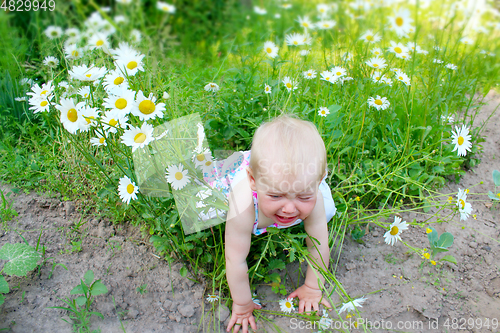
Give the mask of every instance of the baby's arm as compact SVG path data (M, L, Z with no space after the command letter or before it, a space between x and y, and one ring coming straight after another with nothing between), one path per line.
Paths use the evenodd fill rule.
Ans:
M261 307L253 304L248 275L248 268L246 259L250 249L254 215L252 198L247 196L241 195L235 190L229 200L229 210L226 224L225 239L226 275L231 294L233 300L232 315L227 330L229 331L233 325L238 324L234 332L238 332L240 325L245 333L249 324L256 331L255 319L252 314L253 310Z
M312 213L304 222L305 231L311 236L306 238L306 243L310 254L310 258L313 263L324 270L328 270L329 260L328 231L322 193L318 191L318 196L316 205ZM319 302L330 309L331 307L327 300L323 298L318 281L318 277L323 284L324 278L312 265L308 265L304 284L292 293L289 297L299 297L299 313L304 311L319 310ZM310 237L318 241L312 241Z

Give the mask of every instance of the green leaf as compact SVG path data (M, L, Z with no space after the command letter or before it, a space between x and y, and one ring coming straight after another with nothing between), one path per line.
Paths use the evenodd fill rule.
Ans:
M8 284L3 275L0 275L0 294L6 294L10 292Z
M435 247L433 247L431 248L432 252L432 256L434 257L437 253L446 252L449 250L445 248Z
M450 255L448 255L441 258L441 261L447 261L455 264L458 265L457 262L456 258Z
M99 280L92 285L90 292L92 296L95 296L107 293L108 291L107 287Z
M84 294L84 292L82 288L82 284L78 285L70 291L71 296L72 295L77 294Z
M500 197L499 195L495 195L493 192L489 191L488 194L488 196L490 199L500 201Z
M95 315L101 318L102 319L104 319L104 317L101 313L95 312L91 312L88 314L93 315Z
M90 286L94 279L94 274L92 270L88 270L85 274L84 276L85 284Z
M78 306L82 306L86 303L87 299L85 296L80 296L76 298L76 303Z
M271 260L268 266L268 270L278 269L282 270L285 269L285 264L282 260L278 259L273 259L275 260Z
M453 243L454 239L452 234L447 232L445 232L440 236L438 241L436 245L441 248L446 248L450 247Z
M28 272L36 268L36 265L41 256L34 248L26 244L20 243L15 244L11 244L7 243L0 250L0 259L9 260L4 267L4 272L9 275L26 276Z
M493 170L492 177L493 175L493 179L495 186L500 186L500 171L497 170Z
M434 246L435 244L438 240L438 233L434 228L430 227L428 228L432 230L432 232L427 234L428 238L429 241L431 246Z
M2 294L0 294L0 305L2 305L3 304L5 300L5 296Z
M183 266L180 270L179 272L182 277L186 277L188 272L186 268L186 267Z

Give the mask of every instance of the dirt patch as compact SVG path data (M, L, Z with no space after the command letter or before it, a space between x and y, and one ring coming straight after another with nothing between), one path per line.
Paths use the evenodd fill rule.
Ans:
M93 317L92 328L108 332L179 332L224 331L230 311L221 305L217 316L213 316L212 305L205 300L205 286L180 276L181 263L171 265L154 255L154 249L146 238L142 238L138 229L127 224L115 225L105 220L93 219L82 221L72 202L63 202L31 193L13 195L13 207L20 215L6 224L0 235L0 245L23 242L20 234L34 247L42 230L40 245L45 246L48 259L41 269L28 274L27 278L7 277L11 290L0 310L0 328L10 328L10 332L71 332L71 325L61 319L69 320L65 311L48 307L65 305L60 299L66 299L89 268L108 287L108 293L96 297L94 310L104 314L104 320ZM500 304L499 213L486 201L473 193L485 193L493 189L492 170L500 168L500 112L496 112L485 126L486 141L483 145L482 161L474 170L468 171L459 184L450 184L441 191L447 194L483 182L472 189L470 195L477 220L471 217L466 221L456 220L434 225L440 234L448 230L456 237L450 252L458 261L458 265L446 263L441 269L423 262L420 257L406 253L407 249L399 242L393 248L385 244L383 239L384 229L375 228L363 239L365 244L358 244L346 238L336 272L337 278L351 297L367 296L367 300L359 310L362 317L376 327L372 332L385 332L391 329L404 332L496 332L500 318ZM259 320L258 325L268 331L311 332L307 325L286 317L266 316L274 322ZM266 286L259 286L257 290L266 310L279 310L278 297ZM428 243L424 228L411 227L403 236L413 245L425 248ZM487 98L488 103L476 118L476 127L487 118L500 102L500 96L490 93ZM67 269L56 266L50 279L53 263L64 264ZM404 220L411 221L419 215L408 215ZM287 267L288 271L295 271L298 264ZM4 194L8 187L2 186Z

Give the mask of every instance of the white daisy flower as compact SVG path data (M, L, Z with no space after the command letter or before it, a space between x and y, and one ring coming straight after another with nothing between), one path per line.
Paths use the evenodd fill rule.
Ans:
M324 71L320 73L321 76L321 80L324 80L331 83L335 83L335 82L337 78L332 72L328 71Z
M80 108L79 113L84 120L83 122L82 120L83 126L79 129L82 131L86 131L90 129L90 127L95 127L97 124L96 119L100 119L99 115L98 110L97 108L93 108L87 105L82 105Z
M458 67L455 65L451 63L450 63L446 65L445 66L445 67L452 70L456 70Z
M472 212L473 210L471 204L471 203L464 201L466 200L461 200L459 208L460 218L462 220L467 220L469 216Z
M20 102L24 102L28 100L29 99L25 96L23 97L17 97L13 98L16 100L14 101Z
M320 107L318 111L318 115L325 117L329 114L330 114L330 112L328 108L326 107Z
M61 113L60 120L66 130L72 134L76 134L77 130L84 130L86 121L82 116L80 110L85 104L83 101L75 105L73 99L69 98L62 98L60 101L60 105L56 105L56 109L58 109Z
M106 138L99 133L96 133L97 137L94 137L90 139L90 143L94 146L107 146Z
M375 98L371 97L369 97L368 102L369 106L374 107L378 110L384 110L386 109L390 106L390 102L388 101L386 97L381 97L377 95Z
M316 22L315 27L316 27L321 30L332 29L336 24L337 23L333 20L321 20L323 21Z
M306 56L311 52L308 50L302 50L298 53L302 56Z
M48 112L50 107L50 104L48 99L47 98L33 97L29 99L29 103L31 106L28 110L32 110L34 114L41 112Z
M328 314L326 311L320 319L319 322L319 327L321 330L325 330L332 327L332 319L328 318Z
M298 19L298 23L299 21L300 26L307 30L308 29L310 29L314 28L314 24L312 22L309 18L308 16L300 17L299 15Z
M395 76L397 80L402 82L406 84L407 86L411 85L410 79L406 74L399 70L395 73L397 75Z
M377 56L381 56L383 53L381 49L377 47L378 48L373 48L371 52L373 55Z
M464 125L463 124L461 128L460 129L457 125L454 132L452 129L452 142L455 146L453 150L451 151L457 151L458 156L466 156L468 150L470 153L472 144L471 141L471 137L469 134L469 128Z
M264 92L267 94L271 94L272 91L270 86L267 84L265 84Z
M406 221L401 222L402 220L399 216L395 216L395 221L390 225L390 229L384 234L385 242L389 245L393 246L399 239L401 241L400 233L401 235L402 231L409 229L408 228Z
M71 78L83 81L94 81L102 77L106 74L107 70L105 67L96 67L92 64L89 68L86 64L79 66L74 66L71 70L67 71Z
M218 92L220 88L216 83L212 83L212 82L205 85L204 89L209 92Z
M333 74L334 75L338 78L342 76L345 76L347 73L345 69L341 67L337 66L333 68L332 67L331 71Z
M117 15L113 17L113 21L118 24L123 24L121 23L125 24L128 23L128 18L125 16L121 15Z
M266 41L264 44L264 50L267 55L272 58L275 58L278 54L278 47L271 41Z
M132 152L139 148L143 148L147 145L154 140L153 133L154 129L153 126L145 122L144 122L140 128L131 126L127 129L121 137L122 141L121 142L127 146L132 147Z
M404 54L408 53L408 48L404 45L401 43L397 43L393 41L390 41L391 46L389 47L388 48L389 51L393 53L398 57L402 54Z
M172 188L176 190L180 190L186 186L190 181L190 177L188 175L188 170L184 170L183 166L180 162L179 166L173 165L168 166L167 171L166 180L171 184Z
M108 133L115 133L117 132L117 128L125 129L128 121L128 117L126 115L122 114L120 110L116 109L114 109L104 113L104 116L100 119L103 126L104 131Z
M132 29L130 33L130 37L132 42L137 43L141 42L142 39L142 35L140 31L136 29Z
M292 4L287 4L289 3L285 4L282 4L281 7L285 9L289 9L292 8Z
M285 77L284 77L283 81L282 81L288 91L290 92L297 89L298 87L296 82L289 77L287 76Z
M63 31L61 27L55 26L48 26L44 31L45 35L50 39L60 38L63 34Z
M316 78L317 74L318 73L314 70L313 69L309 69L308 71L303 72L303 75L305 79L312 79Z
M83 49L81 49L75 44L70 44L66 46L65 45L64 50L66 58L67 58L71 60L77 59L83 56Z
M464 37L460 39L460 42L467 45L471 45L475 43L474 42L471 38L467 37Z
M144 54L127 52L121 52L118 50L114 50L116 53L115 61L116 67L123 71L126 75L132 76L136 75L138 71L144 72L144 69L142 60L145 56Z
M254 6L253 9L256 14L261 15L265 15L267 14L267 10L265 8L257 7L259 6Z
M355 309L358 308L362 307L362 305L366 300L365 296L354 300L350 302L344 303L338 313L340 314L346 311L349 313L350 312L355 312Z
M53 96L52 93L55 87L53 86L52 85L52 81L49 81L49 82L42 84L41 88L38 84L33 85L30 89L33 91L25 93L28 95L33 97L31 98L40 98L50 100L52 100Z
M441 64L444 62L442 60L435 58L434 60L433 58L433 63L436 63Z
M206 164L211 165L213 162L213 158L209 149L208 150L207 148L200 152L195 151L195 155L193 156L193 160L195 164L195 167L199 167L203 168Z
M80 30L77 28L73 27L71 28L67 28L64 33L70 38L73 39L79 39L80 37Z
M384 58L383 58L377 56L372 58L365 62L370 67L377 69L382 69L386 67L387 65Z
M217 302L219 300L219 296L214 294L211 294L207 295L207 296L206 300L211 303Z
M81 88L76 92L85 99L87 99L91 96L90 93L90 88L89 86L85 86Z
M389 21L390 28L394 30L399 37L406 37L409 32L413 31L414 27L412 25L413 19L409 16L411 16L410 10L401 8L392 16L388 17Z
M105 89L108 93L114 93L123 89L125 89L129 88L128 80L127 80L125 76L120 70L116 69L111 71L105 76L104 80L103 85Z
M373 81L373 82L378 83L383 82L381 81L383 77L383 76L380 71L374 71L371 77Z
M380 41L381 40L381 36L377 33L373 33L373 31L372 30L368 30L358 39L362 40L367 43L375 43Z
M442 121L446 121L451 124L454 120L454 116L452 115L441 115L441 119Z
M318 4L316 7L320 15L320 17L326 17L331 8L330 9L330 5L326 4Z
M56 58L52 56L48 56L44 59L43 63L45 66L53 68L58 66L59 64L59 60Z
M115 109L120 111L120 114L125 115L129 113L134 106L134 102L135 92L125 88L120 89L116 89L113 94L109 94L108 98L104 98L103 106L109 109Z
M279 303L281 310L282 311L288 313L290 313L295 310L293 303L292 304L293 299L289 298L288 299L280 300Z
M88 43L88 47L92 50L98 49L102 49L105 53L110 54L110 52L109 48L110 44L108 40L108 36L102 33L95 33L89 38Z
M119 195L123 202L129 204L131 199L132 200L136 200L137 198L137 194L139 190L138 186L133 182L132 182L130 178L126 176L123 176L119 181L118 189Z
M139 120L145 121L156 118L163 118L165 109L165 103L159 103L155 104L156 100L156 97L154 97L153 93L150 93L148 97L145 97L141 89L137 93L135 101L129 112L141 119Z
M305 39L304 35L297 33L291 33L293 34L289 34L285 35L285 40L287 45L292 46L297 46L304 45L304 39Z
M158 9L162 11L170 14L174 14L176 10L176 7L173 5L160 1L158 1L156 6L157 8Z

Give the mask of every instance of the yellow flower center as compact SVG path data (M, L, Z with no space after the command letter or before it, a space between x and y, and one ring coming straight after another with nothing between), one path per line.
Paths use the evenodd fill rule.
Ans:
M403 81L404 78L401 76L399 76L398 79L402 81Z
M310 25L306 22L304 22L302 23L303 27L304 27L308 28L309 26Z
M205 160L205 158L204 154L198 154L196 157L197 160L200 161L200 162Z
M40 95L44 95L49 91L45 90L41 92Z
M286 83L286 87L288 88L292 88L292 87L291 83Z
M84 75L88 78L89 78L93 75L89 74Z
M146 135L143 133L138 133L134 138L134 142L139 143L143 143L146 139Z
M104 42L103 40L99 40L96 42L96 46L101 46L105 43Z
M395 47L394 50L396 53L402 53L402 49L399 47Z
M72 122L76 122L78 118L78 115L76 109L72 108L67 111L67 118Z
M93 119L96 119L92 116L88 117L85 117L85 118L87 122L87 124L90 124Z
M122 109L124 109L127 105L127 100L123 98L118 98L115 103L115 107L121 110Z
M286 308L290 309L292 306L291 302L287 301L285 304Z
M127 64L127 68L131 70L135 69L137 66L137 62L135 61L131 61Z
M459 202L461 206L462 209L466 208L465 207L465 201L462 199L460 199Z
M391 228L390 235L394 236L398 234L399 230L397 226L394 226Z
M383 104L382 100L378 99L377 100L376 99L374 103L377 105L382 105Z
M404 22L403 18L399 17L397 17L395 21L396 25L401 26L402 26Z
M457 141L460 146L464 143L464 138L461 136L459 136Z
M381 79L380 78L379 76L377 77L374 78L377 80L377 81Z
M162 10L167 11L170 9L166 6L164 6L163 5Z
M272 50L269 46L266 50L267 53L272 53Z
M372 35L368 35L367 37L366 35L366 40L370 41L374 41L372 40L374 39Z
M209 166L213 163L212 162L208 160L205 162L205 166Z
M104 144L105 140L104 136L103 138L102 136L100 139L99 137L99 142L100 144Z
M150 114L154 112L155 110L155 104L151 101L146 99L141 102L140 101L139 108L140 112L144 114Z
M40 106L44 107L49 103L46 101L42 101L40 104Z
M124 82L124 78L122 77L118 77L112 82L116 85L119 85Z
M183 173L181 172L176 172L174 177L178 180L181 180L183 177Z
M52 31L51 34L52 36L56 36L59 34L55 31Z
M78 57L79 54L77 50L73 50L71 53L72 56L77 57Z
M298 45L298 42L297 41L293 41L294 46L295 45Z
M118 123L118 121L114 119L111 119L109 122L110 125L112 126L116 126Z
M133 193L135 188L134 185L130 184L128 184L126 188L127 192L130 194L132 194Z
M380 65L377 64L373 64L373 67L376 68Z

